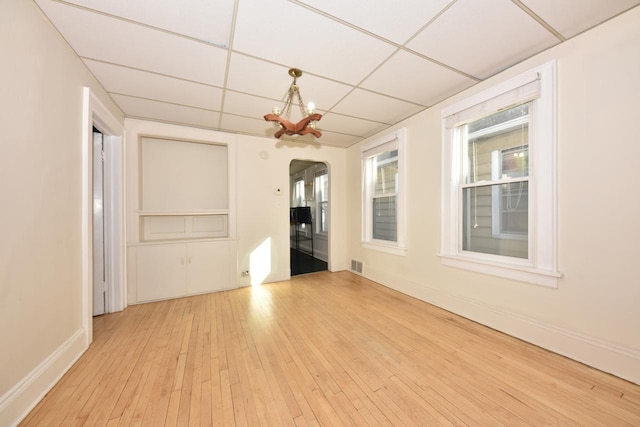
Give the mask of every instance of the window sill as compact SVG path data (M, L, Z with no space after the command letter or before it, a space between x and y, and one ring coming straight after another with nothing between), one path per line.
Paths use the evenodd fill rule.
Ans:
M516 265L511 265L503 264L456 255L451 255L439 254L441 260L441 264L447 266L505 278L524 282L555 289L558 289L558 279L562 277L562 273L551 271Z
M362 247L368 249L374 250L391 254L401 256L406 256L407 248L405 247L401 247L396 245L392 245L381 243L369 241L362 241Z

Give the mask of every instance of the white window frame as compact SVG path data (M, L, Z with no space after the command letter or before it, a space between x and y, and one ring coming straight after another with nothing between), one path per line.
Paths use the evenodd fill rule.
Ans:
M362 247L402 256L406 255L407 248L406 239L406 129L402 128L364 144L361 148L362 204ZM397 238L395 242L372 238L373 216L372 202L373 198L373 173L369 169L370 159L380 154L398 149L398 180L396 188L396 216Z
M555 60L463 100L442 110L442 204L441 261L444 265L554 288L558 287L558 280L562 275L557 270L556 151L556 101ZM462 224L463 206L461 186L463 177L462 142L459 126L494 113L530 101L530 109L529 174L529 250L528 259L466 251L462 250Z
M328 229L329 225L328 211L329 195L326 195L326 200L323 200L321 196L322 192L321 185L321 177L326 176L327 181L329 178L328 169L324 168L314 173L314 188L316 195L315 199L316 201L316 228L315 233L318 235L328 236L328 230L327 230L322 230L322 206L325 206L325 211L327 218L327 229Z
M303 174L299 174L294 177L292 187L292 203L293 207L302 207L306 206L306 197L305 178ZM298 185L301 181L302 185ZM302 187L301 189L298 187Z
M293 207L307 207L306 190L306 176L304 172L298 174L293 177L292 192L292 203ZM311 237L309 228L306 223L301 223L299 231L306 237ZM300 186L297 184L301 182L303 184Z

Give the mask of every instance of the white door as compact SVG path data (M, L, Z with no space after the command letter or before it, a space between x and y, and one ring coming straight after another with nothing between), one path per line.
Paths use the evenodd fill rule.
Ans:
M104 165L103 134L94 131L93 136L93 316L105 314L105 292L106 288L105 265L105 249L104 208Z

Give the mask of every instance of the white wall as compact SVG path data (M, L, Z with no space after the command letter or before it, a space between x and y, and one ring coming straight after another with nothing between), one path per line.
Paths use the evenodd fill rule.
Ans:
M325 162L329 167L331 178L330 198L331 232L329 254L329 269L333 271L344 270L346 266L346 256L344 236L346 224L346 194L344 186L346 150L315 144L305 144L287 143L269 138L248 136L132 119L127 119L125 123L127 132L126 150L127 154L127 190L128 210L127 214L128 272L128 303L136 303L135 245L139 240L138 221L135 212L137 208L137 141L140 135L220 142L228 144L235 156L235 165L228 165L236 188L230 194L236 201L235 234L238 245L238 268L237 277L239 286L246 286L256 281L263 283L285 280L290 277L289 203L290 199L289 176L289 165L292 159L301 159ZM265 258L260 254L268 254L266 266L261 269L251 265L251 257L254 253L254 260ZM251 277L241 277L241 271L251 270ZM276 195L276 189L281 189L280 195Z
M330 180L330 208L329 269L335 271L346 269L346 249L344 237L346 233L346 174L345 169L346 153L345 149L322 146L322 137L319 144L312 145L289 143L267 138L239 136L238 151L238 212L239 266L241 271L249 269L250 255L266 239L271 238L271 272L265 280L270 282L288 279L290 275L289 259L290 255L289 220L289 209L291 197L289 187L289 167L291 160L296 159L323 162L328 165ZM275 195L276 187L283 190L281 195ZM265 160L259 155L264 151L269 157Z
M640 384L640 244L640 226L639 169L635 164L640 157L640 142L636 130L640 113L640 7L627 13L490 79L398 125L407 128L408 159L407 220L408 254L404 257L362 249L360 242L361 213L360 200L360 145L348 148L348 259L364 260L364 275L398 290L633 381ZM440 243L441 175L441 110L457 101L553 59L557 59L558 83L558 190L559 269L564 274L556 290L442 266L437 255Z
M0 50L3 58L0 70L0 191L2 197L0 219L0 425L10 425L25 413L68 366L85 348L87 333L82 326L82 256L81 252L82 166L82 116L83 86L88 86L119 121L123 122L123 116L79 59L44 17L33 1L1 1L0 6Z

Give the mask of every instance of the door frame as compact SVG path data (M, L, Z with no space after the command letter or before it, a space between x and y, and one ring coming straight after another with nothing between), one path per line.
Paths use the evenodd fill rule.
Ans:
M331 216L332 202L332 166L330 161L326 160L302 159L304 158L295 157L289 160L287 172L289 181L289 192L287 206L287 210L292 201L293 188L292 187L291 163L295 161L300 161L309 162L315 164L324 164L327 171L329 182L328 207L328 222L329 230L327 234L327 270L332 271L331 243L332 239L332 230L333 230L331 222L332 214ZM289 257L289 277L291 277L291 262ZM291 245L290 236L288 236L289 242L289 246ZM315 233L315 231L312 227L311 233ZM315 212L312 214L315 216ZM315 192L315 185L314 190Z
M93 316L107 314L106 301L107 294L106 289L106 284L108 279L106 269L108 265L106 258L107 254L105 240L107 233L105 208L110 208L109 204L103 202L106 196L105 187L105 162L106 158L104 141L105 137L103 133L94 126L93 137L93 151L92 155L93 161L92 165L93 169L92 173L93 181L92 187L93 191L92 197L93 199L93 224L92 228L93 236L93 243L92 247L93 253L93 284L93 294L92 298L93 302ZM95 209L98 204L103 205L100 210ZM100 286L100 291L96 293L98 283Z
M82 147L82 323L87 338L86 345L91 344L93 337L93 176L93 128L95 127L103 133L105 160L104 168L105 204L107 208L104 212L105 230L106 288L107 295L105 307L106 313L124 310L126 306L126 266L124 210L125 206L123 173L124 169L124 127L91 91L88 87L83 87Z

